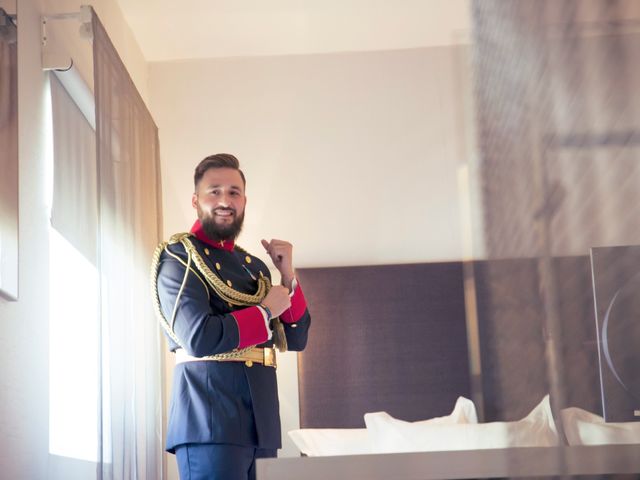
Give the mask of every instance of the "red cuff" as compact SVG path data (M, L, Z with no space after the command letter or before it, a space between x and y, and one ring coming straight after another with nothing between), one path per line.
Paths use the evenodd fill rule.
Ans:
M294 323L300 320L300 319L304 314L306 310L307 306L306 300L300 285L298 281L298 283L291 298L291 304L290 308L283 312L280 316L281 320L286 323Z
M244 309L235 311L231 313L237 322L239 334L239 343L237 348L241 349L249 346L253 346L267 341L268 337L264 318L258 307L250 307Z

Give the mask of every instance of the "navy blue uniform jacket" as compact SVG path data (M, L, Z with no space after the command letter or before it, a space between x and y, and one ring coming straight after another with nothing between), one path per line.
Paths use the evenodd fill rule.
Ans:
M250 367L241 362L194 361L176 364L168 422L167 450L174 454L176 446L187 443L218 443L274 449L281 448L281 432L275 368L255 363ZM173 331L188 354L199 357L226 352L254 344L264 347L272 347L273 341L268 341L263 316L258 307L233 306L224 301L208 287L193 263L178 304ZM212 271L235 289L247 293L255 294L259 275L269 276L269 270L261 260L234 247L221 248L212 242L207 242L196 222L190 238L196 249ZM165 251L160 258L157 287L162 310L166 318L170 321L186 268L183 264ZM290 351L299 351L305 348L310 322L310 316L299 284L292 297L292 307L281 315ZM168 245L170 252L186 262L187 256L183 244ZM168 337L171 352L180 347Z

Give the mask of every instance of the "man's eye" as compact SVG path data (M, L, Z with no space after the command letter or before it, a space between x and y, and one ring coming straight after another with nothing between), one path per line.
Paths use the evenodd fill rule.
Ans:
M210 194L214 195L218 195L219 194L219 190L212 190L211 189Z

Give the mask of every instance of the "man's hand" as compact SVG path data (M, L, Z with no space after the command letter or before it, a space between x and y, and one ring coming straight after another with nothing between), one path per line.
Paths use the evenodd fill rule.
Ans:
M282 284L290 290L292 287L292 283L295 275L292 258L292 251L293 247L291 243L282 240L274 239L267 241L263 239L261 242L267 253L271 258L275 266L281 274L282 280Z
M269 308L273 317L279 316L291 306L291 302L288 288L277 285L272 287L262 302L263 305Z

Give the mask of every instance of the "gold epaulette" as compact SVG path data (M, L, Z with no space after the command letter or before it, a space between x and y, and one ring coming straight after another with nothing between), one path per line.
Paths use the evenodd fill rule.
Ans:
M168 244L173 244L180 243L185 237L189 237L191 233L187 232L182 232L174 234L169 238Z

